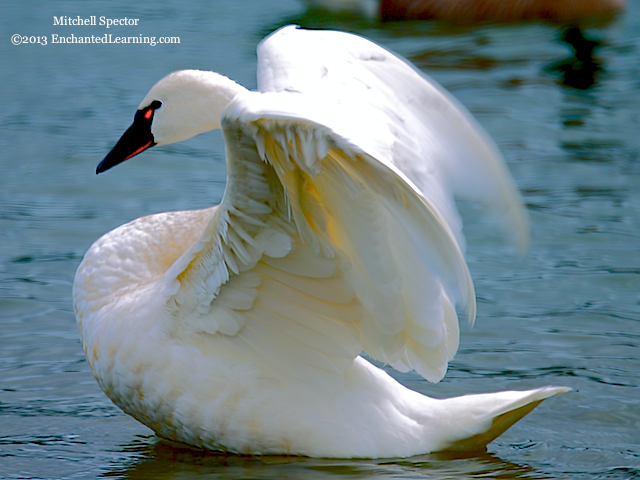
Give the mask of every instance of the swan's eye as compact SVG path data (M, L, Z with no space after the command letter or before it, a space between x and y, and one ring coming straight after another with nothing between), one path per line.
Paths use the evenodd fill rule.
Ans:
M143 116L146 120L150 120L152 118L155 111L156 110L161 107L162 103L160 101L154 100L149 106L146 110L144 110Z

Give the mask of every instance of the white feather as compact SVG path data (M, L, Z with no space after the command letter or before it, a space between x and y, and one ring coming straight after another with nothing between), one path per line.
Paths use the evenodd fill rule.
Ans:
M406 456L449 448L476 448L485 444L545 398L567 390L560 387L438 401L408 390L359 356L361 351L404 372L413 369L429 381L440 381L459 344L456 308L466 308L471 321L476 317L473 287L462 251L463 242L453 195L460 192L484 201L503 216L522 245L527 231L526 215L497 149L471 117L443 90L395 55L361 38L335 32L305 32L288 26L267 38L258 49L259 92L250 92L213 72L179 71L153 86L140 108L157 105L150 128L159 146L221 126L227 150L228 180L222 203L208 210L162 214L142 218L102 236L86 254L74 280L74 305L88 362L101 387L118 406L167 438L198 446L242 453L288 453L317 456L359 457Z

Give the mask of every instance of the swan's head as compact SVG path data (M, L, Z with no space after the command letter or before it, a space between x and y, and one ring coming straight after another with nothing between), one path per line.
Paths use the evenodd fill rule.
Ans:
M220 117L223 110L234 97L245 89L228 78L213 72L193 70L184 70L169 74L154 85L141 103L134 117L134 122L95 170L98 174L156 145L165 145L182 141L204 132L220 128Z

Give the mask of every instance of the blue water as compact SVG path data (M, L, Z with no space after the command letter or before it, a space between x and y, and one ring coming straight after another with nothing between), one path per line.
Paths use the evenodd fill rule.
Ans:
M43 1L0 5L0 101L0 477L5 478L383 478L640 478L640 33L640 5L630 0L626 14L609 24L585 29L586 36L600 43L589 60L580 64L557 26L535 24L500 26L452 27L429 22L381 25L306 13L295 0L206 2ZM129 124L139 102L154 82L174 69L191 68L216 70L251 88L255 87L255 46L266 34L287 23L352 31L366 36L411 59L450 90L477 117L501 147L530 211L533 229L531 248L523 260L512 257L473 205L462 205L470 266L476 284L479 312L474 329L462 328L461 347L443 382L433 385L412 374L398 376L409 387L440 398L465 393L556 384L572 386L573 392L548 401L490 445L488 454L459 459L433 455L403 460L349 461L272 457L254 458L196 453L160 442L150 430L120 412L101 392L89 371L78 338L70 297L73 274L88 246L103 233L134 218L161 211L205 207L220 200L226 176L221 135L210 134L147 153L98 178L94 168ZM53 26L53 16L139 18L138 27L111 27L112 35L178 36L180 44L88 45L33 44L11 45L11 35L45 36L104 35L105 27Z

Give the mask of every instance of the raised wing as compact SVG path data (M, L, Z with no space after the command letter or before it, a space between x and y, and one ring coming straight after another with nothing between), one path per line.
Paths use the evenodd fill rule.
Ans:
M223 132L227 148L228 181L224 199L201 239L172 266L165 278L167 307L180 334L204 334L208 347L252 363L283 381L319 382L333 388L340 385L355 356L364 349L369 355L402 371L413 369L432 382L441 379L458 346L458 324L454 306L467 307L472 320L475 315L475 301L472 283L462 254L450 228L438 210L394 165L371 154L341 132L353 127L341 121L340 108L326 98L288 93L268 94L250 93L236 97L223 116Z
M407 176L444 216L463 250L462 226L452 196L483 202L511 236L516 246L523 252L527 247L529 235L528 217L498 149L481 127L455 99L427 76L393 53L358 36L334 31L309 31L290 26L277 31L263 41L258 48L258 87L261 92L298 92L311 95L325 95L336 103L357 104L357 108L342 108L343 122L352 126L342 133L366 151L388 160Z

